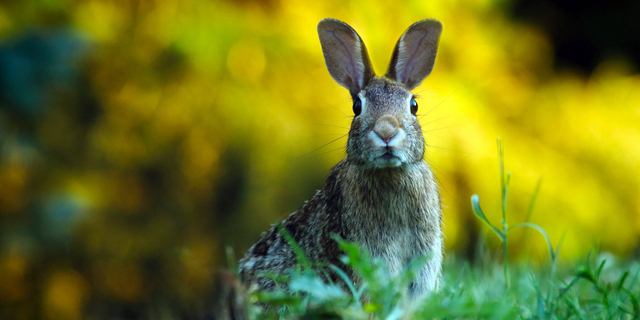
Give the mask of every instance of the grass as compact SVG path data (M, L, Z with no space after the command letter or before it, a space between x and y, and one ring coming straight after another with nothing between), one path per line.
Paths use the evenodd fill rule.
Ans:
M357 287L350 281L344 272L335 266L328 266L341 276L343 283L326 283L323 276L313 269L300 250L296 250L300 266L287 277L280 275L277 279L288 284L289 291L255 292L251 294L251 302L271 306L267 310L253 305L250 310L251 319L480 319L640 319L640 262L621 261L605 253L591 254L571 267L557 267L560 244L554 249L544 229L537 225L527 222L511 226L507 222L507 204L510 173L505 174L502 143L498 139L502 195L502 219L500 228L493 225L482 212L478 195L473 195L471 203L474 212L499 238L503 244L502 263L496 262L486 251L478 264L473 265L450 256L444 263L443 280L438 291L417 300L408 298L405 290L421 266L428 261L428 256L416 259L396 277L390 276L383 262L373 259L356 245L336 238L345 254L343 262L353 268L362 279L362 285ZM508 258L508 234L514 228L530 228L540 232L548 246L549 258L548 267L536 268L526 263L510 264ZM531 215L537 195L537 190L532 200L527 216ZM298 248L291 238L284 234L294 248Z

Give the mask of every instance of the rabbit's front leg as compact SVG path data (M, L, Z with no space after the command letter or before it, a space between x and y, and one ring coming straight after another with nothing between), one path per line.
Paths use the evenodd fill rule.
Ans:
M423 256L429 257L429 259L409 286L409 295L413 298L418 298L427 292L436 291L439 285L441 274L443 255L442 250L438 248L429 252L423 253Z

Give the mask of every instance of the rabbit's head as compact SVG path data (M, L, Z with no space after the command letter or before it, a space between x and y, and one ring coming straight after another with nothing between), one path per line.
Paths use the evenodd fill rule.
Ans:
M352 163L367 168L384 168L397 167L422 161L424 153L424 139L416 114L418 107L411 90L417 86L429 75L433 68L442 26L439 21L432 19L422 20L413 24L405 31L396 44L387 73L380 78L375 75L365 46L359 35L346 23L333 19L323 19L317 27L327 68L335 81L349 90L353 100L354 118L351 125L347 146L348 159Z

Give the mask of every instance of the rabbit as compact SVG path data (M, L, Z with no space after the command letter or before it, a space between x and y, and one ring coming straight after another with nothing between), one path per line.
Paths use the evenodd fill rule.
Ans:
M416 22L407 29L397 41L387 73L381 77L376 76L363 41L353 28L341 21L328 18L318 22L318 33L327 68L333 79L348 90L353 100L354 117L350 127L346 149L347 156L332 169L323 188L299 209L264 233L239 262L239 278L245 286L259 290L274 290L277 284L265 274L287 275L296 268L296 255L278 227L280 225L287 231L313 265L335 265L343 269L356 285L360 281L350 268L341 263L340 258L343 253L335 240L334 234L367 250L372 258L382 259L387 265L391 276L397 275L414 258L425 256L431 257L407 289L410 296L418 297L437 289L441 276L443 253L443 236L441 226L441 204L438 186L428 164L424 161L425 143L416 114L418 107L415 97L410 91L421 83L433 70L442 25L437 19L427 19ZM342 281L327 267L327 273L337 283Z

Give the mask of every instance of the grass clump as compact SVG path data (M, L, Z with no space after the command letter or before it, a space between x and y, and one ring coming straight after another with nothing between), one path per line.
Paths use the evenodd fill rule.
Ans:
M406 289L420 268L428 261L429 257L422 257L413 261L399 275L392 277L383 261L375 259L356 245L336 238L345 255L341 258L344 264L350 266L362 281L357 287L338 266L327 266L329 271L338 274L341 283L326 282L327 275L318 273L326 268L314 268L300 250L296 250L299 267L288 276L274 275L274 279L286 284L289 290L278 290L271 292L255 292L250 296L253 303L270 306L267 310L255 305L250 313L252 319L522 319L640 319L640 263L631 261L621 261L608 254L589 254L586 259L570 267L558 268L557 261L560 244L554 249L547 234L540 226L527 222L510 226L507 222L507 203L510 174L505 172L502 143L498 140L500 163L502 206L502 219L500 228L493 225L483 212L477 195L472 196L471 202L475 215L490 228L502 242L502 264L498 263L487 257L488 253L475 266L450 256L445 262L440 290L418 299L410 299ZM547 243L549 255L549 268L536 269L526 262L510 265L508 258L508 235L514 228L527 228L537 230ZM526 215L530 218L540 184L538 185ZM283 228L280 228L295 250L297 246Z

